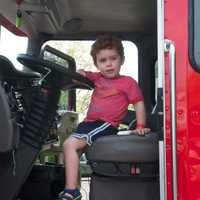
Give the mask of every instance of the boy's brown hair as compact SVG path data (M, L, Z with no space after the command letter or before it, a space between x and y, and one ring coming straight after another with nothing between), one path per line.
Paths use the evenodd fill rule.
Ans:
M91 48L91 52L90 53L93 59L95 66L96 64L96 56L99 51L105 49L115 49L119 54L122 59L124 59L124 49L122 43L120 39L114 36L110 35L102 35L98 37L97 37L96 41L93 44Z

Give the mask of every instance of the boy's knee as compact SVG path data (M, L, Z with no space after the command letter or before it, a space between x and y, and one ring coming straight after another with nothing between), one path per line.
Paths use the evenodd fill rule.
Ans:
M72 148L74 146L72 141L71 138L69 138L65 140L63 144L64 149L68 148Z
M70 137L64 141L63 145L64 149L77 149L79 146L79 140L75 138L71 137Z
M70 137L64 141L63 146L65 151L69 149L71 150L73 149L78 150L83 148L88 144L83 140L78 139L76 138Z

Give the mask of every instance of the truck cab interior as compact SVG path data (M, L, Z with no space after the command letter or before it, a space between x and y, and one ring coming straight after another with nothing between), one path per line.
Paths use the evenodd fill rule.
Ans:
M157 5L156 0L125 0L109 1L87 0L83 1L73 0L8 0L0 2L0 25L19 36L28 38L28 44L26 52L17 56L17 60L23 65L23 69L19 71L5 55L0 55L0 101L2 106L0 110L1 114L0 127L0 188L5 188L1 190L0 199L5 200L19 199L24 200L40 199L53 200L63 188L64 174L63 165L57 164L47 165L38 158L41 154L41 149L44 154L49 151L43 147L58 142L57 132L65 132L68 126L71 131L77 119L76 108L76 89L93 90L93 83L76 72L76 60L71 56L59 50L44 44L49 41L94 41L99 34L112 34L123 40L132 42L136 45L138 52L138 83L143 93L148 119L148 125L151 129L150 133L143 137L135 135L120 135L99 139L87 150L86 155L89 164L92 170L90 188L90 200L114 200L127 199L133 196L142 200L152 199L160 199L158 142L162 139L162 88L158 88L157 82L158 76L158 68L156 64L157 56ZM58 115L58 107L60 96L63 91L67 92L68 114L69 119L65 121L63 115ZM55 57L64 60L60 63L51 57ZM54 152L57 152L59 148L55 147ZM62 124L57 128L58 122ZM55 130L56 134L52 134ZM33 188L34 192L29 188Z

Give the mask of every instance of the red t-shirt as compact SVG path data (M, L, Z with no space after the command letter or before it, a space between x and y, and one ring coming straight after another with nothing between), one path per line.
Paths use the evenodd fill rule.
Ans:
M128 104L134 104L140 101L143 101L143 96L139 87L136 81L132 78L128 76L119 76L115 78L111 79L105 78L101 73L97 72L86 72L86 77L93 81L95 86L91 99L87 115L84 121L91 121L102 120L110 123L114 126L117 127L121 121L125 116L127 112Z

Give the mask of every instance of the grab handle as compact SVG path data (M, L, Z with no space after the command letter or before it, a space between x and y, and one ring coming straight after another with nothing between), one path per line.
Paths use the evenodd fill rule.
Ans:
M170 118L171 136L172 156L172 190L173 200L177 200L177 158L176 154L177 150L176 129L176 55L175 46L173 42L169 40L165 39L164 43L165 45L165 52L168 52L169 54L169 60L170 80Z

